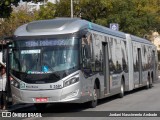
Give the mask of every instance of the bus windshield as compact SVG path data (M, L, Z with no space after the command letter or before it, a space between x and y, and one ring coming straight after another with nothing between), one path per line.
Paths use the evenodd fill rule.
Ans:
M62 78L76 70L79 66L79 62L78 57L79 54L78 49L79 51L78 44L78 40L76 39L52 39L48 40L31 40L17 41L15 44L16 47L13 48L11 62L11 68L12 74L17 75L16 77L17 77L22 80L27 80L27 77L28 76L32 76L34 77L29 77L28 80L34 80L37 75L43 75L43 76L47 74L53 76L54 74L58 78L57 80ZM21 78L20 76L24 76L22 75L26 76L26 77ZM50 79L52 78L47 78Z

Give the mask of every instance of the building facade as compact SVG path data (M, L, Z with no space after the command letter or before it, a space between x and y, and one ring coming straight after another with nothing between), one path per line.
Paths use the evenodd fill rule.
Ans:
M18 9L16 10L23 9L27 9L28 12L33 12L35 10L39 10L41 6L45 5L46 4L48 3L46 2L50 2L54 4L55 4L57 0L47 0L49 1L44 0L43 2L36 2L38 3L30 2L24 2L21 0L18 7L14 7L14 10Z
M152 41L156 46L158 51L160 51L160 34L157 32L153 32L152 35Z

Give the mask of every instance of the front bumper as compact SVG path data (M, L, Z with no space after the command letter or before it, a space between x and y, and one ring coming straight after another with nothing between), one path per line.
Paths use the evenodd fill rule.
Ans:
M47 101L43 102L40 103L62 103L60 102L69 103L67 102L72 103L81 103L85 100L83 100L83 96L81 96L81 94L80 83L78 83L80 82L76 83L67 87L61 89L49 90L21 90L13 86L11 86L12 94L12 98L14 103L37 103L36 98L45 98L43 97L47 98Z

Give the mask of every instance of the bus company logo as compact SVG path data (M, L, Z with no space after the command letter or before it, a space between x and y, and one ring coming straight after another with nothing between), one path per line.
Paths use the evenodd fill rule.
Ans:
M11 117L11 112L2 112L2 117Z
M9 112L2 112L2 117L8 117L6 118L13 117L42 117L41 113L17 113L11 112L13 113Z
M25 89L26 88L26 84L23 82L21 82L20 85L20 89Z

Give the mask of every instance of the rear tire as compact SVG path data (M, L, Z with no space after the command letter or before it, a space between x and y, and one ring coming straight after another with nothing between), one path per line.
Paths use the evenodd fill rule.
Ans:
M94 85L93 94L93 100L88 103L89 107L91 108L95 108L97 106L98 100L98 90L96 84Z
M149 83L149 88L152 88L153 84L152 86L153 82L153 77L151 77L151 79Z
M125 87L124 86L124 81L122 77L120 90L119 97L122 98L123 98L124 94Z

